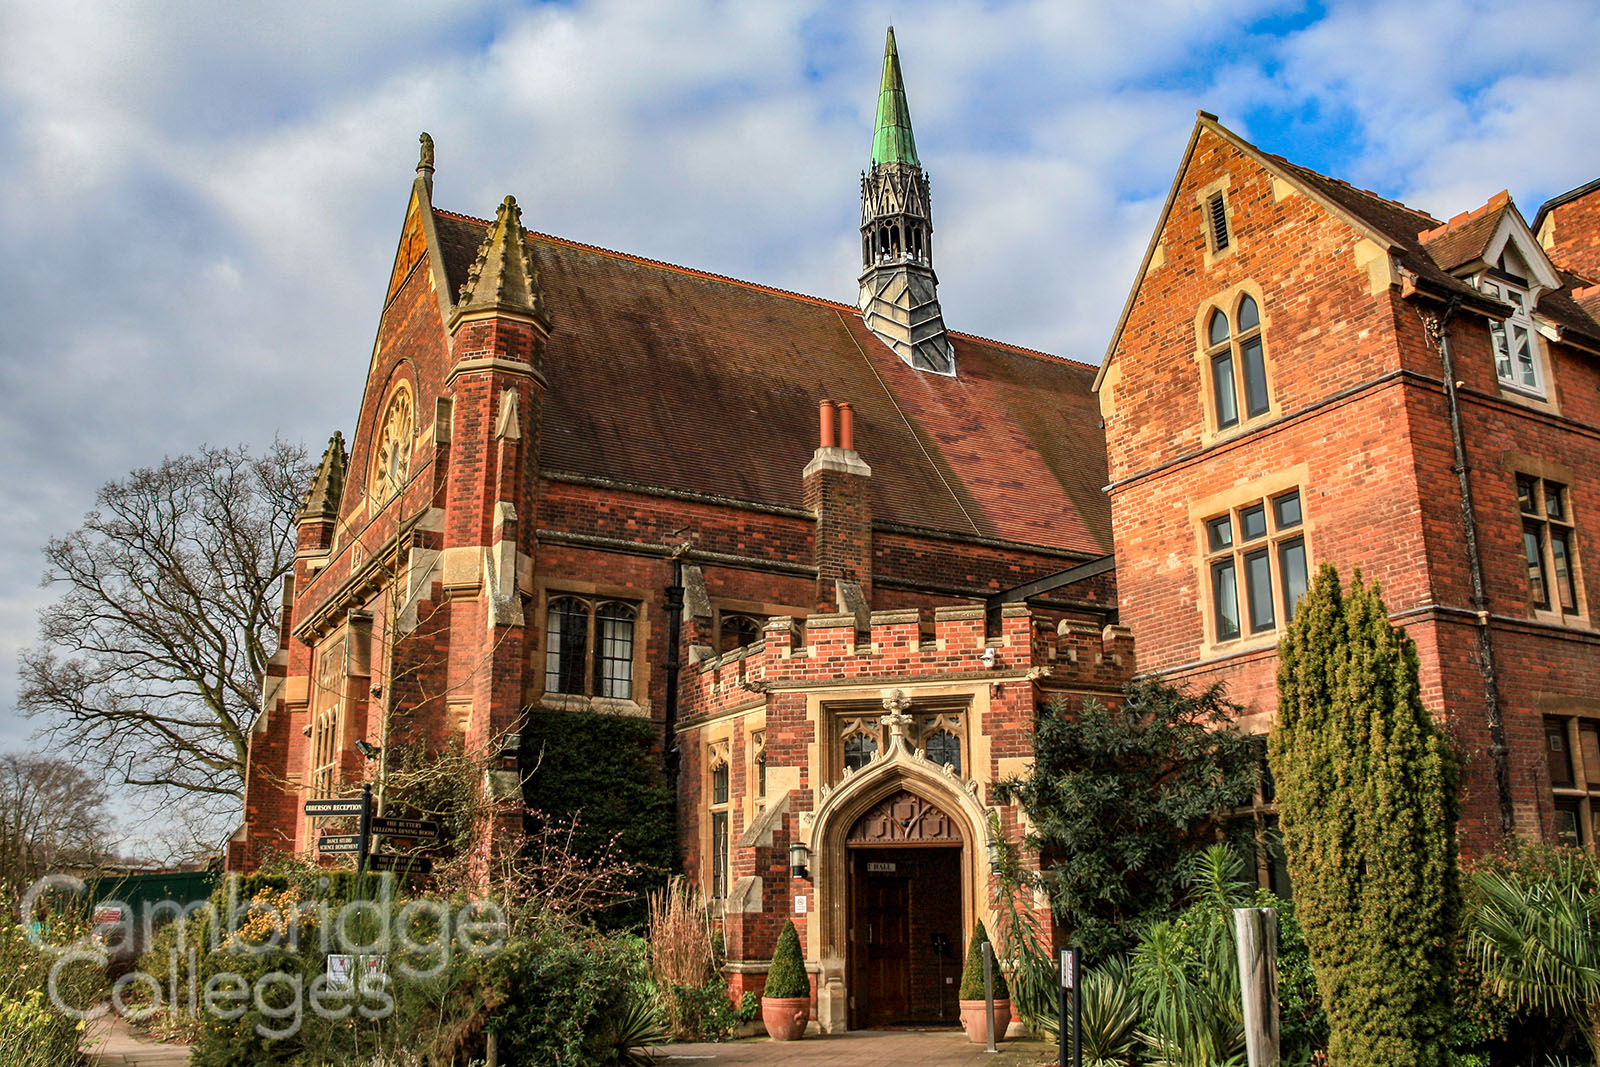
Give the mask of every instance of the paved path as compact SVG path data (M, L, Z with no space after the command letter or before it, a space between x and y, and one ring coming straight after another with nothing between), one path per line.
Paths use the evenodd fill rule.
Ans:
M123 1019L108 1015L89 1024L82 1046L92 1067L185 1067L190 1063L190 1052L187 1046L152 1043L132 1033Z
M812 1035L798 1041L779 1043L763 1037L719 1044L668 1045L656 1050L664 1067L730 1067L734 1065L786 1067L900 1067L909 1063L921 1067L963 1067L981 1065L988 1067L1030 1067L1057 1063L1055 1046L1034 1040L1014 1039L1000 1042L998 1055L985 1053L983 1045L971 1042L959 1029L934 1031L856 1031L839 1035Z

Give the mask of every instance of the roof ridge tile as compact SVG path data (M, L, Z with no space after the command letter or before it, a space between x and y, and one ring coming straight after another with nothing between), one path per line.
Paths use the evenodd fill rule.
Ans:
M1488 214L1509 206L1511 202L1509 191L1504 189L1489 198L1484 204L1471 210L1459 213L1441 225L1418 232L1418 239L1425 242L1437 238L1449 230L1484 217Z

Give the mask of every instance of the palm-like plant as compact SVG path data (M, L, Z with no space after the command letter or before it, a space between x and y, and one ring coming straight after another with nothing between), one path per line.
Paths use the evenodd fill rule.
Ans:
M1577 1023L1598 1062L1600 1056L1600 902L1593 859L1579 853L1555 855L1543 876L1526 880L1495 870L1478 871L1472 883L1476 898L1468 948L1479 960L1495 991L1519 1006L1566 1016Z
M1082 978L1082 1015L1083 1033L1082 1046L1085 1062L1090 1067L1123 1067L1132 1062L1134 1049L1138 1042L1139 1005L1131 986L1126 961L1116 958L1085 973Z

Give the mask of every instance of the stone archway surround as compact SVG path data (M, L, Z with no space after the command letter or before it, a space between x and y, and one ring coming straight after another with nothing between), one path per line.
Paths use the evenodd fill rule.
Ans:
M955 821L962 837L960 865L963 901L963 930L970 930L979 918L991 925L986 849L995 812L982 804L980 783L959 777L947 766L934 764L910 743L905 730L912 720L905 710L911 702L900 691L883 700L888 713L879 720L891 731L888 744L868 765L846 774L836 786L820 786L816 808L800 817L801 836L811 849L814 904L811 943L819 968L817 979L818 1024L825 1033L841 1033L849 1028L849 960L850 909L846 839L859 818L875 805L901 790L912 792L940 808Z

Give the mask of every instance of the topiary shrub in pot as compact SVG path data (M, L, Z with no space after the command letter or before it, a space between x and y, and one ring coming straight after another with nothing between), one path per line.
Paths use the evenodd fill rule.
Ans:
M761 1007L763 1022L770 1037L775 1040L787 1041L801 1038L810 1016L811 989L800 948L797 933L792 921L786 921L777 941L761 999Z
M969 942L969 948L959 989L959 1000L961 1023L971 1041L986 1044L989 1034L985 1021L984 955L982 945L990 939L981 920L975 928ZM1011 1019L1011 1009L1008 986L997 958L993 974L994 1009L993 1018L993 1033L997 1042L1003 1039Z

